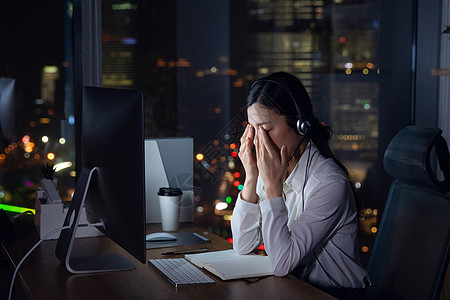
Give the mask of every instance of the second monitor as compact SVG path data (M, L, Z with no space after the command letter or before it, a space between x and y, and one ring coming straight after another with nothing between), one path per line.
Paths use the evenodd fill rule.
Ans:
M146 217L147 223L160 223L161 219L159 199L157 193L160 187L171 187L180 188L183 193L180 208L180 222L194 222L194 201L193 158L193 139L188 137L181 137L179 138L167 138L145 139L145 174L146 208L147 206Z

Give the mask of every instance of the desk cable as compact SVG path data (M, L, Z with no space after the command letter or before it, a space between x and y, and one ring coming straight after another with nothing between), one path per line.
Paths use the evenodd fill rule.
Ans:
M34 211L29 210L24 212L23 212L19 214L12 216L10 217L14 220L25 214L29 214L34 217L35 216L33 212Z
M53 230L48 233L37 242L27 253L21 260L17 266L16 267L12 277L9 291L8 300L11 300L13 287L14 286L14 282L20 267L29 255L44 241L50 236L57 232L71 228L71 224L67 226L63 226ZM79 225L78 227L102 226L104 226L103 222L100 223L88 224Z

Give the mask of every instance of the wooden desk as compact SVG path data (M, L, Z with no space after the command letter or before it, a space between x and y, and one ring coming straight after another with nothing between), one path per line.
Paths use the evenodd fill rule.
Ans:
M112 251L121 253L136 265L136 270L84 275L71 275L54 255L56 244L55 240L43 242L25 262L21 267L15 284L16 288L22 287L30 299L175 299L305 299L334 299L334 298L310 285L292 276L281 278L271 276L251 284L246 284L243 280L223 281L206 271L216 282L216 284L187 286L176 288L157 270L152 265L140 263L106 237L76 239L77 246L82 248L84 253L103 251ZM182 224L180 231L191 231L199 233L209 238L212 243L208 244L147 250L147 258L162 258L161 252L185 249L206 248L211 251L229 249L233 247L227 241L192 224ZM26 231L20 232L20 238L11 243L2 243L2 248L12 266L15 267L26 253L38 239L37 232L30 226ZM161 231L159 224L147 225L147 232L154 232ZM172 257L184 257L180 255Z

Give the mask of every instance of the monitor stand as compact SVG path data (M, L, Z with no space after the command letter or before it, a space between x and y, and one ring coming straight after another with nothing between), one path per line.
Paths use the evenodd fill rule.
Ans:
M70 226L70 228L62 230L56 248L56 256L65 266L68 271L73 274L81 274L103 272L127 270L131 270L137 267L122 255L113 253L103 254L99 254L83 257L71 257L76 233L79 223L81 209L84 205L93 173L98 171L97 167L87 168L89 167L83 167L67 214L63 226Z

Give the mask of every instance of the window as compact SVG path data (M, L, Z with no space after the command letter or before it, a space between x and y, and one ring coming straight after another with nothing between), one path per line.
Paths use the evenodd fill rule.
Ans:
M363 207L361 223L361 250L368 254L376 232L377 216L381 188L387 189L381 164L383 148L395 132L391 127L394 108L402 112L400 127L408 120L411 85L410 56L385 46L396 37L392 28L398 24L408 29L414 12L409 5L407 10L393 11L378 0L306 0L180 1L102 0L94 3L101 5L102 75L103 86L143 90L145 97L145 132L147 138L156 137L189 136L194 138L195 164L196 222L223 237L230 238L229 222L236 197L241 188L245 175L237 155L239 139L246 121L246 97L253 81L275 71L289 71L302 80L311 96L316 115L334 130L331 145L337 157L348 167ZM0 17L2 42L0 46L0 77L15 78L15 137L0 144L0 203L33 207L36 189L42 176L40 165L64 163L66 167L57 173L58 187L63 200L70 200L75 180L75 138L76 106L73 99L81 96L81 83L73 84L72 57L79 58L79 54L72 56L72 1L67 0L56 4L28 4L27 9L13 2L3 4ZM390 64L393 70L386 78L401 77L400 84L387 89L383 87L383 72ZM403 32L400 41L403 49L411 47L411 40ZM87 56L93 64L99 61L83 50L83 57ZM404 19L396 24L398 14Z
M2 41L0 45L0 77L13 79L15 92L11 103L13 104L11 130L0 142L0 205L9 210L4 205L34 208L36 195L35 191L44 176L40 168L48 164L56 168L57 187L63 200L70 200L74 189L75 177L74 166L75 160L74 119L72 93L72 44L71 31L72 6L70 1L60 1L48 3L31 2L26 4L12 1L3 3L0 13L0 34ZM5 101L4 94L0 96L0 102ZM5 121L6 116L2 114L0 122Z
M195 178L199 193L196 211L196 222L225 237L231 237L229 223L234 202L243 182L244 173L236 154L240 136L246 120L245 102L248 91L253 81L275 71L289 71L302 80L311 96L316 114L324 124L331 125L334 133L331 143L337 157L349 168L351 176L363 204L361 228L370 238L362 243L363 251L370 249L370 241L376 231L376 207L366 206L374 203L371 193L365 192L366 178L376 171L378 155L380 75L380 4L378 0L356 1L270 1L262 0L228 1L115 1L102 1L103 85L122 88L133 88L143 90L146 97L146 137L183 136L194 136L196 159Z

